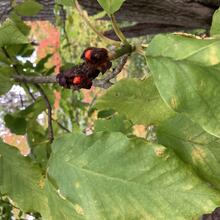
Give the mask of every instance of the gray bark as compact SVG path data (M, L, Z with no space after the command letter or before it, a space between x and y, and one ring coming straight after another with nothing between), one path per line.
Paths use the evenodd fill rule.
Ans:
M123 5L121 9L116 13L116 17L118 21L127 21L136 22L136 25L122 29L127 37L131 37L149 34L154 34L162 32L170 32L184 30L189 30L199 28L203 28L207 30L210 28L213 13L220 5L220 0L155 0L126 0ZM101 10L99 5L96 0L79 0L80 3L88 12L91 15L95 14ZM117 38L112 31L107 31L105 35L112 38Z
M116 14L117 21L126 21L135 22L135 25L127 27L123 29L124 33L129 37L131 37L149 34L154 34L162 32L170 32L184 30L189 30L197 28L202 28L209 30L214 12L220 5L220 0L126 0L120 10ZM32 17L24 17L25 20L50 20L53 24L55 20L54 15L54 0L36 0L40 3L44 5L44 9L37 15ZM90 15L95 14L102 10L96 0L79 0L79 3L87 10ZM11 0L0 0L0 21L3 21L7 17L10 12L11 8L10 4ZM116 38L113 31L109 31L104 34L112 38ZM61 9L61 15L64 19L65 15ZM16 0L19 1L23 0Z
M53 23L55 22L54 9L55 1L53 0L35 0L44 6L43 10L40 13L34 16L28 17L23 17L24 20L32 21L39 20L47 20ZM11 5L11 0L0 0L0 21L4 21L8 16L12 8ZM62 11L61 12L61 17L64 17L64 15ZM23 0L18 0L15 2L21 2L25 0Z

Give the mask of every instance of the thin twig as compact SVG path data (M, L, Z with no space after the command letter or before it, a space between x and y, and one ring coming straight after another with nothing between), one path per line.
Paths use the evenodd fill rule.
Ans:
M113 83L109 82L104 81L106 80L99 80L95 79L97 80L93 80L93 86L95 87L99 87L105 89L107 89L113 85Z
M21 108L25 107L24 106L24 104L23 99L21 94L19 93L20 102L21 104Z
M25 86L27 91L29 95L33 100L34 101L36 101L36 99L33 94L30 90L30 88L27 83L24 83L24 87Z
M50 143L52 143L54 139L53 129L52 124L52 108L48 98L44 91L41 87L40 85L36 84L34 84L37 89L40 93L45 102L46 105L48 110L48 134Z
M60 122L53 118L51 119L55 122L56 122L59 127L69 133L71 133L71 131L60 123Z
M128 55L124 55L121 60L119 64L111 74L107 75L104 79L100 80L94 80L93 83L94 86L97 87L105 88L106 89L113 85L114 84L109 81L114 78L121 72L127 61L128 57Z

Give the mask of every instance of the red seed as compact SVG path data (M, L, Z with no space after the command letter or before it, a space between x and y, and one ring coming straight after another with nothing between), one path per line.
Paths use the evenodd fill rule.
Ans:
M91 61L92 50L87 50L85 53L85 58L87 61Z
M73 84L76 85L80 84L82 80L80 76L75 76L73 79Z

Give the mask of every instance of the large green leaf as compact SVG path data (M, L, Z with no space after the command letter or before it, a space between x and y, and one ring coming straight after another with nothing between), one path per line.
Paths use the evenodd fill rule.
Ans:
M7 45L18 44L24 44L28 43L28 42L27 38L24 35L18 28L13 21L9 20L6 20L0 27L0 47Z
M31 149L32 154L31 155L34 160L40 165L40 167L46 170L46 167L48 159L48 154L50 150L50 144L48 143L48 139L47 130L36 121L30 120L28 120L27 127L27 131L26 135L28 143L28 144Z
M212 24L211 28L210 33L211 36L220 35L220 8L217 10L216 10L213 16Z
M51 179L50 181L46 181L45 188L48 198L48 204L51 209L50 216L52 220L77 220L81 220L85 219L81 215L77 213L77 211L80 212L80 211L79 207L75 205L62 196L59 189L54 185L51 183L53 182Z
M146 53L150 70L154 78L155 83L160 93L160 94L167 104L177 112L183 113L192 118L192 120L198 123L207 131L219 137L220 137L220 86L220 40L207 40L197 39L189 37L176 35L158 35L152 40Z
M98 220L133 219L151 219L162 220L167 219L171 220L182 219L198 219L202 214L210 211L220 204L220 194L203 182L190 170L188 166L178 159L173 152L160 145L151 144L143 139L136 138L130 139L120 133L99 133L89 136L76 133L63 136L55 141L52 148L52 154L49 162L47 175L63 200L74 208L71 214L72 218L63 214L62 219L94 219ZM62 206L56 205L54 211L56 213L62 213ZM57 203L55 199L53 203Z
M119 115L113 115L112 117L105 119L98 119L96 120L94 125L94 129L96 132L103 131L110 131L121 132L125 134L132 134L132 128L133 124L128 120L124 117Z
M4 144L0 139L0 193L8 195L15 203L19 207L26 212L39 211L46 219L50 219L48 217L48 211L49 209L47 203L47 197L46 197L43 189L44 185L44 178L40 169L28 158L21 155L18 150L11 146Z
M158 140L159 143L164 145L173 149L180 158L188 164L191 164L198 174L207 181L209 182L219 189L220 189L220 139L205 132L201 127L194 123L190 120L182 115L179 115L164 122L159 126L157 130Z
M119 10L125 0L97 0L101 6L108 14L112 14Z
M18 135L24 135L26 132L27 121L26 120L24 117L19 117L19 116L17 117L13 115L9 114L6 114L4 118L5 123L6 127L10 129L10 132Z
M24 16L33 16L39 13L43 8L43 6L37 2L33 0L25 0L25 1L15 6L14 9L19 15Z
M126 115L126 117L134 122L134 123L145 124L157 123L165 119L170 117L174 112L164 103L159 94L153 82L152 77L149 78L142 81L135 79L127 79L119 81L116 85L112 86L102 97L97 100L95 107L102 110L105 109L113 109L119 113L119 114Z

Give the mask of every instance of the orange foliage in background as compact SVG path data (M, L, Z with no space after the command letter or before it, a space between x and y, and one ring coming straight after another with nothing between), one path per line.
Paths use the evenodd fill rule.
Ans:
M36 22L27 22L28 25L31 26L31 35L32 40L34 40L39 44L37 47L37 60L39 60L43 58L48 54L53 54L52 56L46 64L48 68L55 66L55 74L59 73L61 65L61 58L59 53L60 39L60 34L56 27L51 24L50 22L46 21L38 21ZM55 90L54 96L55 94L55 101L54 106L56 110L59 107L60 93L56 91Z
M59 73L61 65L61 58L59 53L60 39L60 34L56 27L51 24L50 22L46 21L39 21L35 22L28 22L28 23L31 27L31 37L38 42L37 51L37 59L39 60L43 58L48 54L53 54L49 61L48 60L47 67L49 68L55 66L55 74ZM56 90L54 94L55 95L55 99L54 108L56 109L59 107L60 93Z
M31 27L31 35L30 35L32 39L38 42L39 46L37 46L37 59L39 60L46 56L46 55L50 53L53 54L53 55L47 64L47 68L48 67L56 66L55 71L55 73L59 73L59 72L61 65L61 59L59 54L60 38L60 34L56 27L51 24L50 22L46 21L38 21L36 22L28 22L28 25L32 26Z

